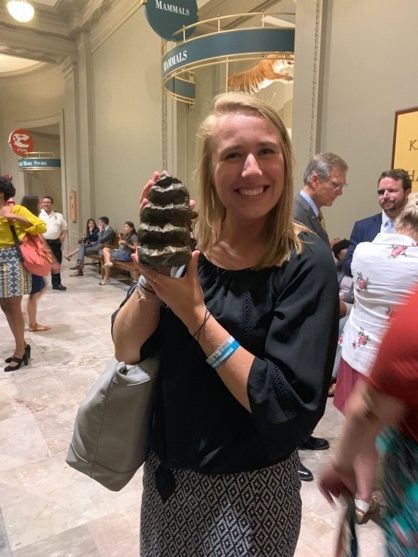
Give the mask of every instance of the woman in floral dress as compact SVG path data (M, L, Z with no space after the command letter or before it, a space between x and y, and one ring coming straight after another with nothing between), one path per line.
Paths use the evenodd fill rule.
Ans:
M344 414L347 400L358 380L368 375L375 360L381 341L388 326L392 315L403 302L406 296L412 292L418 282L418 193L410 194L407 205L396 221L394 233L379 233L373 241L359 244L353 254L352 271L354 283L354 306L343 332L342 341L342 357L337 377L334 405ZM357 522L364 522L376 506L371 496L378 455L376 449L373 454L364 459L358 458L356 471L358 475L356 502Z

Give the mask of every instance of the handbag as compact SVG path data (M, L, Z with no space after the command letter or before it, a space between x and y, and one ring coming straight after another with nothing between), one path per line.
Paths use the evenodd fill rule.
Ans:
M19 257L28 272L40 276L46 276L51 273L52 263L52 255L43 238L39 235L26 234L20 242L15 229L13 225L10 225L10 227L15 244L19 254Z
M129 366L112 358L104 372L79 407L75 421L73 434L66 460L69 465L97 481L110 490L118 491L127 484L144 461L147 455L151 416L154 400L159 361L157 357L147 359L136 365Z

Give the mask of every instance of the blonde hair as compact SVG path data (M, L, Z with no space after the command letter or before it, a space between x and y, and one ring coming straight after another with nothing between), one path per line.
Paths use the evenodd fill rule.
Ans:
M276 130L281 141L281 148L284 161L284 177L283 192L276 206L269 214L264 229L264 251L254 268L258 269L280 265L289 260L291 251L295 249L299 254L302 249L302 244L297 234L305 228L293 223L293 150L287 131L281 119L273 108L261 100L251 95L239 93L226 93L215 97L212 112L205 118L200 127L198 135L200 142L199 164L197 172L199 187L199 213L195 228L195 234L199 248L203 251L208 251L218 242L222 224L226 215L226 211L217 194L212 179L212 157L213 151L212 138L216 131L216 124L222 116L234 114L246 114L263 118L272 124Z
M409 194L407 202L404 208L395 221L395 229L401 229L404 231L408 231L418 242L418 193L414 192Z

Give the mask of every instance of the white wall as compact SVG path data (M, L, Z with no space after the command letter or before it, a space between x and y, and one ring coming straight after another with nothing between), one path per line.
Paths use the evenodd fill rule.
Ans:
M94 217L108 215L113 225L119 229L128 219L138 224L138 201L140 189L152 175L154 170L161 169L162 161L160 54L160 40L147 23L143 9L138 11L94 52L92 58L94 96L92 104L94 113L93 148L94 156Z
M46 194L54 198L54 209L63 213L62 186L61 168L46 170L29 172L25 173L25 193L32 194L42 197ZM60 158L60 143L58 135L49 134L33 131L33 135L36 148L36 151L53 154L55 158Z
M0 135L3 139L0 143L0 167L3 174L8 173L13 176L13 182L17 190L16 198L20 199L25 192L24 173L18 171L18 156L12 151L7 143L8 136L13 129L20 127L29 128L54 122L58 123L62 112L64 87L62 73L59 67L46 64L41 68L19 76L11 76L0 78L0 108L1 112L0 127ZM38 147L35 142L34 150L42 150L42 146Z

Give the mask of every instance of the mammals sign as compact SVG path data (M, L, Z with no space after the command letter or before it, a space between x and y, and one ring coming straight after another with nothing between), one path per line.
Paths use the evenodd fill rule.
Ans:
M181 33L175 36L172 35L185 26L191 25L197 22L197 4L196 0L148 0L145 6L146 16L149 23L153 30L161 37L166 40L173 40L177 41L183 38ZM191 34L193 30L191 29L186 34L187 36Z

